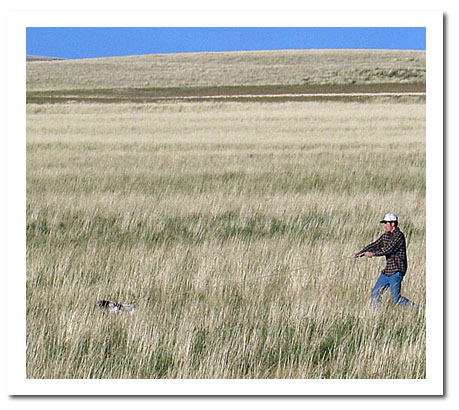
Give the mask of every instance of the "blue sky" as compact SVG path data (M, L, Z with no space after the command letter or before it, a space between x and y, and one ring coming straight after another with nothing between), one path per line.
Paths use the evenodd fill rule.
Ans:
M141 28L119 27L115 28L105 27L28 27L26 33L26 51L28 55L36 55L74 59L81 58L167 53L214 51L230 51L253 50L347 48L356 49L401 49L426 50L426 31L424 27L368 27L331 28L295 27L212 27L169 27Z

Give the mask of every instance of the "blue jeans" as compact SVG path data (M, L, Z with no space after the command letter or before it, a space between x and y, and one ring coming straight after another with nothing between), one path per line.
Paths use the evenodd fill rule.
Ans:
M381 296L386 289L390 288L391 299L394 303L401 306L413 306L412 302L406 298L400 295L401 287L401 283L403 279L403 275L401 272L397 272L391 276L387 276L381 273L373 288L371 292L371 304L373 308L377 308L380 303Z

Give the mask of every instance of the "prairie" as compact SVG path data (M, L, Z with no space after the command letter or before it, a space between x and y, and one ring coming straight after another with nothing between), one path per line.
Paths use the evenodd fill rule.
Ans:
M346 378L417 379L426 377L425 268L425 102L375 99L371 102L194 102L172 101L141 103L27 103L27 288L27 378ZM380 258L354 260L347 258L383 232L378 222L388 210L397 213L407 239L409 268L401 292L417 304L417 308L406 310L393 306L387 294L378 312L369 308L369 292L385 262ZM72 70L80 64L99 64L113 76L98 80L86 70L61 74L64 61L28 63L28 90L57 90L121 86L136 87L151 80L120 63L143 65L143 57L68 63ZM203 56L161 56L169 78L158 80L155 86L203 85L189 73L183 58L203 61ZM105 314L96 305L99 298L136 303L135 314ZM250 77L242 74L220 84L250 84ZM418 63L418 52L405 59L406 64ZM328 71L342 72L328 59ZM217 74L206 86L219 86ZM50 77L34 76L45 67ZM273 77L267 84L289 84ZM346 83L346 79L333 77L329 82ZM224 59L249 57L229 53ZM340 65L353 60L340 56ZM393 61L389 68L405 69ZM124 71L127 83L118 81Z
M283 50L264 52L204 53L55 61L27 62L27 199L26 216L27 378L107 378L160 379L263 378L418 379L426 377L425 266L426 123L425 97L326 98L301 100L260 97L256 100L184 100L186 96L312 92L425 91L425 52L384 50ZM380 258L354 260L347 257L383 233L378 222L388 210L397 214L406 237L409 267L401 291L418 306L407 310L393 306L387 294L377 312L369 308L369 292L385 262ZM135 314L109 315L96 307L99 299L136 303Z
M27 63L27 91L50 90L82 90L124 88L163 88L178 87L182 88L201 87L288 85L391 83L426 83L426 51L388 50L278 50L274 51L256 51L209 53L160 54L152 55L57 61L40 61Z

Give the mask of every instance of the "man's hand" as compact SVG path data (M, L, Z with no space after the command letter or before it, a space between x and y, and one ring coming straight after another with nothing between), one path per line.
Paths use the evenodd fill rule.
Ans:
M366 252L365 255L367 258L372 258L374 255L374 253L372 252Z

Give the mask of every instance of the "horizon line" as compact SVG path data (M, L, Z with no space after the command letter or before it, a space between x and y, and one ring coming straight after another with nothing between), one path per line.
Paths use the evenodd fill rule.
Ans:
M40 58L54 60L85 60L89 59L114 58L161 55L188 54L215 54L230 53L253 52L287 51L390 51L413 52L425 52L427 51L424 49L387 48L372 48L368 47L356 48L320 48L312 47L310 48L295 48L273 49L252 49L230 50L202 51L183 51L175 52L177 51L153 53L126 54L105 56L83 57L63 57L47 55L30 54L26 54L26 58Z

